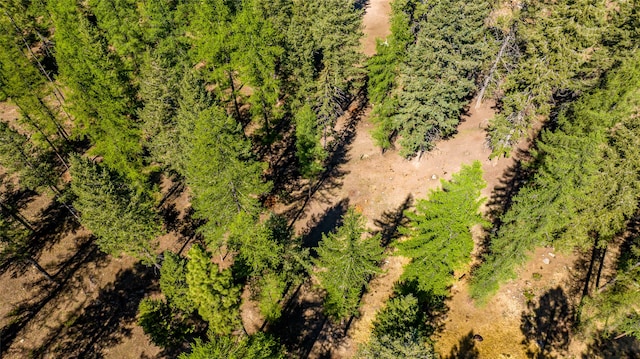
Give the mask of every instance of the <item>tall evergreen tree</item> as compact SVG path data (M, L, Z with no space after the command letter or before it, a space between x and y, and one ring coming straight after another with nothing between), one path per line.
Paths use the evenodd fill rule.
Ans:
M286 358L284 348L280 345L276 339L267 334L261 333L242 338L235 338L227 336L212 338L210 342L204 343L198 339L192 344L191 353L179 355L179 359L281 359Z
M93 143L92 153L102 156L106 165L135 181L142 181L142 151L139 126L134 115L136 105L129 79L120 58L109 50L108 44L99 29L91 22L85 9L81 9L75 0L49 2L49 9L52 14L55 28L56 58L60 73L60 79L70 89L68 98L76 121L75 128L78 134L88 136Z
M406 63L401 67L399 103L395 121L401 137L402 155L407 156L432 148L434 140L452 135L455 131L467 99L475 88L475 79L487 56L484 23L490 5L486 2L469 2L453 0L423 4L416 43L409 48Z
M245 212L253 216L260 211L260 205L257 196L267 192L271 184L262 182L262 174L265 169L264 164L253 160L249 141L244 140L241 128L234 119L226 115L225 111L213 103L210 97L198 83L191 85L183 82L184 87L181 91L182 98L177 119L183 143L182 150L185 156L184 171L186 181L192 192L192 203L198 217L206 219L207 223L202 229L212 248L216 248L229 225L239 213Z
M189 298L195 305L201 317L208 322L210 336L219 336L228 335L240 326L240 320L239 311L241 288L233 283L232 273L229 269L219 271L216 265L212 263L210 255L200 245L195 245L188 251L188 258L186 279L189 289Z
M534 154L533 167L537 172L533 177L513 199L513 205L501 217L501 226L491 240L490 253L476 274L473 291L475 297L482 298L496 291L501 282L514 276L514 268L525 261L529 252L537 245L552 245L562 249L585 248L594 244L602 248L617 234L624 229L626 222L637 210L640 189L637 180L640 169L640 157L635 149L640 145L638 141L638 120L636 114L640 105L637 98L638 83L640 83L640 62L637 57L629 59L610 76L602 88L583 98L558 117L558 130L545 132Z
M419 290L438 296L445 296L449 293L448 288L454 282L453 272L462 268L469 263L474 244L470 228L478 224L486 224L479 212L479 208L483 201L479 199L481 189L485 187L480 162L476 161L470 166L463 166L459 173L453 175L451 181L442 181L442 189L430 192L428 200L417 201L415 213L407 211L406 215L411 223L401 231L409 238L397 244L400 254L411 258L411 262L406 266L401 279L405 281L415 281Z
M550 115L555 103L567 102L596 85L603 75L620 59L635 51L637 47L638 32L629 28L632 23L638 24L640 18L632 3L622 2L610 7L604 2L595 2L587 0L573 1L523 1L519 9L514 10L512 18L505 20L512 23L517 49L504 58L507 68L497 87L501 111L492 121L489 131L490 143L496 155L508 154L513 146L526 134L531 124L537 117Z
M316 275L322 288L328 293L325 299L325 312L335 319L342 320L358 313L358 305L362 292L373 275L381 272L378 263L382 258L383 249L381 248L379 236L363 239L362 237L365 231L365 218L351 207L342 219L343 225L334 233L324 235L317 250L318 256L314 263L318 269Z
M157 260L153 251L155 238L161 233L160 220L152 201L145 192L137 191L121 177L107 167L95 163L88 159L76 156L71 158L71 188L75 197L74 206L81 214L81 224L94 233L98 245L103 252L116 256L125 253L143 261L147 264L156 264Z

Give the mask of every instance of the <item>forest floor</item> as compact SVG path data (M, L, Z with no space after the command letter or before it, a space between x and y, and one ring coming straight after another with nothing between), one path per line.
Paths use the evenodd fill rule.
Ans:
M73 223L62 220L54 233L43 226L34 240L42 247L36 258L61 284L57 286L47 282L34 268L19 266L0 275L0 358L61 358L76 357L99 358L163 358L172 356L152 344L136 323L138 302L146 296L157 294L157 274L154 270L137 265L130 258L116 258L100 254L87 232ZM392 150L382 154L371 139L372 124L368 120L370 108L356 101L339 121L330 169L321 181L313 184L313 197L307 201L304 181L282 190L272 208L276 212L295 216L294 228L310 247L316 245L323 234L334 229L348 206L354 206L364 214L372 231L379 231L389 240L397 236L397 228L402 222L402 212L410 207L415 199L426 198L430 190L439 187L441 179L448 179L464 165L481 161L487 186L481 194L489 199L483 209L486 213L509 198L518 170L518 159L525 157L530 141L523 141L513 157L489 160L485 129L494 113L493 103L487 101L479 108L470 107L453 138L439 142L434 150L411 160L405 160ZM436 334L436 348L443 358L528 358L545 346L545 357L596 358L603 343L588 347L570 335L572 308L579 299L590 254L561 254L550 248L538 248L515 280L508 283L483 307L477 307L468 294L468 270L458 273L442 324ZM362 299L361 315L348 323L332 324L322 314L322 297L311 282L301 285L288 300L282 325L269 329L279 334L292 351L294 357L323 358L351 358L360 343L367 341L375 314L388 299L407 259L395 256L389 248L383 274L374 279ZM182 251L193 236L193 223L189 217L189 193L166 179L160 183L166 197L161 207L166 223L177 224L167 227L168 234L160 238L160 248ZM363 52L367 55L375 54L375 38L389 34L389 0L369 0L364 19ZM21 212L33 223L48 223L53 218L67 216L47 195L20 198ZM245 301L242 309L244 325L250 333L258 330L263 322L251 301ZM12 121L18 116L11 106L0 104L0 120ZM476 229L474 236L480 249L485 234ZM613 264L606 262L602 282L606 282ZM640 348L629 343L629 353L640 352ZM623 358L632 356L600 354L605 357ZM472 339L476 333L484 338L481 342ZM616 248L611 248L609 257L614 259Z

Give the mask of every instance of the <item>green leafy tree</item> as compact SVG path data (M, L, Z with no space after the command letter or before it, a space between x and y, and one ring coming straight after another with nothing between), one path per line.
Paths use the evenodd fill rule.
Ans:
M213 104L204 89L196 87L194 92L182 92L183 97L177 119L183 143L182 149L185 155L184 174L192 193L192 203L197 217L208 220L202 230L211 247L215 248L219 244L223 234L238 214L242 212L254 215L260 211L258 196L268 191L270 184L263 182L262 175L266 165L254 160L250 145L243 137L242 129L234 119L226 115L223 109ZM194 104L188 109L184 104Z
M76 198L73 205L81 214L81 224L94 233L98 245L103 252L116 256L125 253L143 261L147 264L156 264L156 257L153 252L155 238L161 234L161 223L151 198L144 192L138 191L110 169L85 158L76 156L71 158L71 189Z
M467 99L475 89L475 79L487 57L484 22L489 10L489 4L485 2L469 2L452 0L423 5L416 42L409 48L405 63L400 68L400 82L401 90L398 96L398 108L394 120L399 131L402 156L410 156L418 152L431 149L434 140L452 135L455 131Z
M193 331L193 327L188 324L183 315L176 315L176 311L165 301L146 298L140 302L138 309L138 323L149 336L153 343L161 347L178 347L184 342Z
M481 164L477 161L469 166L463 166L459 173L453 175L451 181L442 181L442 189L431 191L428 200L418 200L415 212L405 212L411 223L401 231L409 238L397 244L400 254L411 258L411 262L406 266L401 279L405 281L415 281L419 290L438 296L448 296L448 288L454 281L453 272L462 268L469 263L474 244L470 230L474 225L487 224L478 211L483 200L479 199L481 190L486 184L482 178Z
M380 236L362 239L365 229L365 218L353 208L349 208L342 220L342 226L338 228L336 232L324 235L317 250L318 256L314 263L318 269L316 275L322 288L327 292L325 300L325 311L332 317L339 320L343 320L352 315L356 315L358 311L358 305L362 292L373 275L381 272L378 266L383 250L380 245Z
M640 75L640 62L637 57L629 59L604 82L602 88L586 96L558 116L558 130L544 132L534 154L532 166L537 172L513 199L513 204L501 217L501 227L491 239L490 252L476 273L472 292L475 297L483 300L498 289L500 283L515 276L515 268L526 260L530 251L537 245L552 245L561 249L586 248L594 244L598 247L605 247L610 240L624 229L628 220L637 210L640 191L637 180L640 169L640 158L634 148L640 145L637 134L639 126L636 114L639 106L637 94Z
M219 271L216 265L212 263L210 255L199 245L194 245L188 252L189 260L187 264L186 282L189 288L189 298L195 305L201 317L208 322L210 336L220 336L227 335L240 326L240 318L239 311L241 288L234 284L230 269Z
M235 338L228 336L223 336L212 338L210 342L204 343L198 339L192 344L191 353L179 355L179 359L278 359L285 359L285 349L272 337L267 334L260 333L251 336L240 338Z
M88 136L94 145L91 150L93 154L102 156L106 165L137 183L143 183L141 134L135 115L136 103L128 74L119 57L109 50L109 45L99 29L87 18L91 14L80 8L75 0L48 2L55 28L56 60L59 70L59 78L68 88L68 102L72 105L70 109L75 118L74 128L79 136Z
M502 111L492 120L489 132L490 143L496 155L509 154L511 149L527 132L531 124L537 117L550 115L555 103L567 102L597 85L602 76L620 60L637 49L631 43L637 42L638 32L629 28L638 22L638 17L632 9L635 5L622 2L615 8L601 2L564 1L524 1L508 20L514 30L516 46L501 63L507 64L496 90Z

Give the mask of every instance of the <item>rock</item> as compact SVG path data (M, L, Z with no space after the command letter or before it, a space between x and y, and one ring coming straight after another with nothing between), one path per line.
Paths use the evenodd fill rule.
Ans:
M433 174L431 177L432 180L436 180L437 179L437 175Z
M484 341L483 340L483 337L481 335L477 334L476 333L473 337L473 340L480 342Z
M553 258L555 258L555 254L551 252L549 252L548 255Z
M544 258L543 261L544 264L548 264L550 263L550 259L548 258Z

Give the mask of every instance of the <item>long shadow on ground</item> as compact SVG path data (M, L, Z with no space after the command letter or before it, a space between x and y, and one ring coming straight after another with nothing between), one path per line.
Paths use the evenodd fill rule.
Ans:
M574 313L573 308L567 296L561 287L557 287L546 292L538 301L537 305L532 302L529 303L527 311L522 313L521 325L521 329L526 339L523 343L528 348L527 353L528 357L537 359L562 357L569 347L571 330L574 324ZM531 344L538 348L535 350L531 350Z
M476 341L473 337L477 337L471 330L467 335L463 336L456 345L452 348L450 352L444 359L476 359L480 357L478 349L476 347Z
M145 292L155 285L155 275L151 268L138 264L131 268L120 270L114 282L100 289L98 296L69 322L63 324L59 330L53 332L43 345L36 351L42 355L49 354L63 358L104 358L108 349L121 342L123 338L131 336L131 332L136 319L138 305L144 296Z
M1 340L3 345L1 349L0 354L5 354L15 340L21 330L34 320L39 315L47 315L45 308L55 307L58 300L71 290L70 286L70 282L77 280L81 268L89 262L94 262L98 266L106 260L106 256L99 251L91 238L85 238L83 243L79 247L75 253L60 264L58 272L54 274L54 278L60 283L57 285L51 285L48 281L44 285L40 285L40 293L25 302L17 304L16 308L12 311L10 323L0 330L2 336Z

